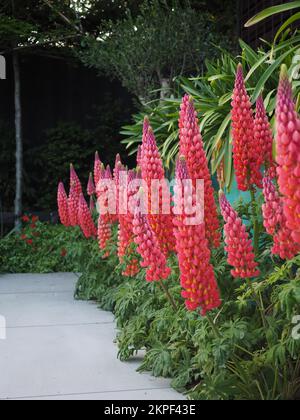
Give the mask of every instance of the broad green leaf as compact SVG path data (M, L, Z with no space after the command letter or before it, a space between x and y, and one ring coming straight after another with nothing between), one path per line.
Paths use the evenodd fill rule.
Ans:
M290 17L280 28L277 32L274 39L274 43L275 45L277 41L282 33L283 32L296 21L300 19L300 12L297 12L297 13Z
M266 19L267 18L280 13L298 8L300 8L300 1L293 1L295 2L286 3L279 5L270 7L262 11L246 22L245 27L250 27Z

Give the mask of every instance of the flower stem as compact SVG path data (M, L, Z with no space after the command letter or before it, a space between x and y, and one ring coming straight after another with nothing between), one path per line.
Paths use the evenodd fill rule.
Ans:
M173 308L176 313L178 309L178 308L173 298L168 289L167 285L166 285L161 279L159 283L162 289L165 293L168 300Z
M267 335L268 327L268 323L267 319L265 315L265 310L262 299L261 298L256 292L253 286L251 279L247 278L247 283L250 289L255 300L257 305L260 312L263 325L264 328L267 341L268 341Z
M212 318L211 318L210 314L206 314L206 317L216 337L216 338L220 339L221 337L221 335Z
M252 216L253 220L254 240L254 251L256 256L258 256L259 252L259 227L257 215L256 201L255 194L255 190L252 188L250 191L251 196Z

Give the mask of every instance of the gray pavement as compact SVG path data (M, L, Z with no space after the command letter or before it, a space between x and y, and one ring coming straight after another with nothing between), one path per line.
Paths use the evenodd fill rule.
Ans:
M123 363L117 360L117 349L114 343L116 332L112 314L98 309L96 305L90 302L80 302L73 299L76 278L75 274L40 274L0 275L0 399L67 400L158 400L181 400L185 397L171 389L169 381L161 378L154 378L148 374L140 374L135 371L141 362L141 355L127 363Z

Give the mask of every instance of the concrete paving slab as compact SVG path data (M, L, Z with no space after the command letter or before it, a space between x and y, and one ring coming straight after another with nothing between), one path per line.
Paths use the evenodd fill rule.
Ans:
M76 282L78 277L72 273L57 273L53 274L12 274L0 275L0 294L7 294L13 293L20 294L24 293L29 294L33 294L43 292L69 292L73 293Z
M161 400L165 401L180 400L186 400L185 395L180 394L169 388L163 388L161 389L133 390L125 391L119 391L99 393L84 394L80 394L53 396L48 396L32 398L21 398L18 400L24 400L28 401L33 400L48 400L53 401L57 400L70 401L99 400L108 401L112 400L115 401L119 401L138 400L136 401L152 400L156 401Z
M0 340L0 399L99 399L107 400L112 399L183 399L184 397L171 389L169 381L161 378L154 378L147 374L139 374L135 371L140 362L139 357L127 364L117 360L117 349L114 343L116 333L112 315L97 309L96 305L85 302L73 301L73 292L76 279L75 275L28 275L0 277L0 315L7 316L7 340ZM69 292L64 291L67 286ZM25 287L28 280L28 289Z
M56 293L52 292L48 292L36 294L0 294L0 313L6 317L8 327L49 326L49 325L97 323L102 322L113 322L114 318L112 313L98 310L97 305L91 302L85 302L75 301L73 297L73 290L70 292L62 292Z

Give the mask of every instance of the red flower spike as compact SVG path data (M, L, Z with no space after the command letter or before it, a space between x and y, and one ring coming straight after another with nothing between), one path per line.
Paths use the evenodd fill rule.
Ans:
M260 96L257 101L256 106L256 113L254 123L254 138L255 138L259 148L261 156L261 161L264 165L269 175L274 179L276 175L276 170L275 163L273 159L273 137L272 130L266 111L264 104L263 98L264 97Z
M105 256L105 257L109 257L108 245L111 238L112 237L111 224L108 222L100 214L98 221L98 241L100 250L105 251L106 251Z
M176 215L174 219L174 231L176 239L176 246L179 263L181 284L183 290L182 295L185 299L187 309L191 311L201 308L201 312L203 316L209 311L219 307L221 304L220 296L213 268L210 262L211 253L210 253L208 241L205 236L205 223L193 225L188 224L186 219L192 215L186 216L184 205L182 180L191 179L188 171L186 159L182 157L177 161L176 170L176 182L175 186L176 204L182 207L183 211L180 215ZM195 196L194 191L191 191L191 201L195 200Z
M242 65L240 64L237 70L235 86L232 101L232 124L233 146L233 154L234 166L239 190L244 191L255 189L255 187L262 188L262 175L260 171L262 152L260 149L260 144L253 134L254 132L254 122L253 113L251 107L251 103L245 85Z
M142 177L148 187L148 210L149 214L148 217L150 225L154 232L157 238L162 251L167 255L167 254L175 249L175 240L173 232L172 214L165 214L164 209L166 207L171 209L171 196L168 184L166 181L162 160L157 146L155 136L147 118L146 117L144 124L144 132L141 156L140 164L141 166ZM158 197L152 197L151 193L152 189L153 181L159 181L161 184L159 191ZM151 209L153 200L157 208L157 211ZM157 198L160 202L157 203Z
M99 157L99 155L97 151L95 154L94 171L94 182L96 189L101 177L101 176L103 165Z
M82 193L79 200L78 221L79 225L83 233L86 238L95 237L96 237L97 233L97 232L91 213L84 197Z
M180 154L186 157L187 166L190 176L196 186L196 180L204 180L204 189L205 233L210 245L217 248L220 244L221 235L219 231L219 223L216 203L214 197L214 190L212 185L212 181L201 135L198 121L192 98L186 95L183 99L181 106L179 125L180 131Z
M90 207L90 212L93 213L95 209L95 203L93 198L91 195L90 200L90 204L89 209Z
M70 190L68 200L68 208L69 220L70 226L74 226L73 227L78 225L78 214L79 198L76 191L75 187L73 185Z
M142 146L140 145L138 146L137 157L137 163L138 167L141 167L142 153Z
M264 188L263 191L265 200L265 204L263 204L262 208L264 220L264 225L268 234L273 235L274 245L272 249L272 254L280 256L283 259L291 259L300 252L300 245L294 242L292 238L291 232L287 226L286 219L283 212L283 202L271 178L268 176L263 179Z
M220 192L220 205L222 214L225 221L225 225L224 229L225 235L226 250L228 254L228 263L235 268L230 272L234 278L250 278L257 277L261 272L257 269L258 265L255 261L255 257L251 239L250 239L245 226L235 210L230 205L223 192Z
M171 273L170 269L167 265L167 261L165 256L162 252L155 234L151 228L147 216L139 211L136 211L133 222L133 230L135 237L135 243L138 245L137 250L143 259L141 266L147 269L146 272L146 280L149 282L159 281L168 278Z
M127 211L127 214L120 214L119 217L118 249L118 254L120 263L124 263L125 255L128 259L133 252L132 246L134 242L133 224L133 220L134 216L130 211ZM138 193L139 187L137 186L134 188L130 188L131 182L139 176L136 172L132 171L128 171L128 185L120 185L120 194L124 196L127 192L127 203L129 203L132 197L134 197ZM139 264L137 258L132 258L129 262L124 270L123 275L130 277L135 276L140 270ZM125 187L127 191L123 191Z
M93 179L93 177L92 173L90 173L89 178L87 189L87 192L89 196L90 196L94 195L96 191Z
M57 198L58 208L59 215L61 223L65 226L70 226L69 214L68 207L68 199L64 186L65 185L61 182L60 181L58 188Z
M80 181L76 172L73 165L71 163L70 168L70 189L73 187L79 199L81 192L82 194L82 189Z
M277 100L276 114L277 136L276 142L277 146L277 159L278 167L277 169L279 189L283 197L283 208L286 219L286 224L291 233L293 240L300 245L300 119L295 109L295 105L292 94L292 87L289 81L286 66L283 66L280 79Z

